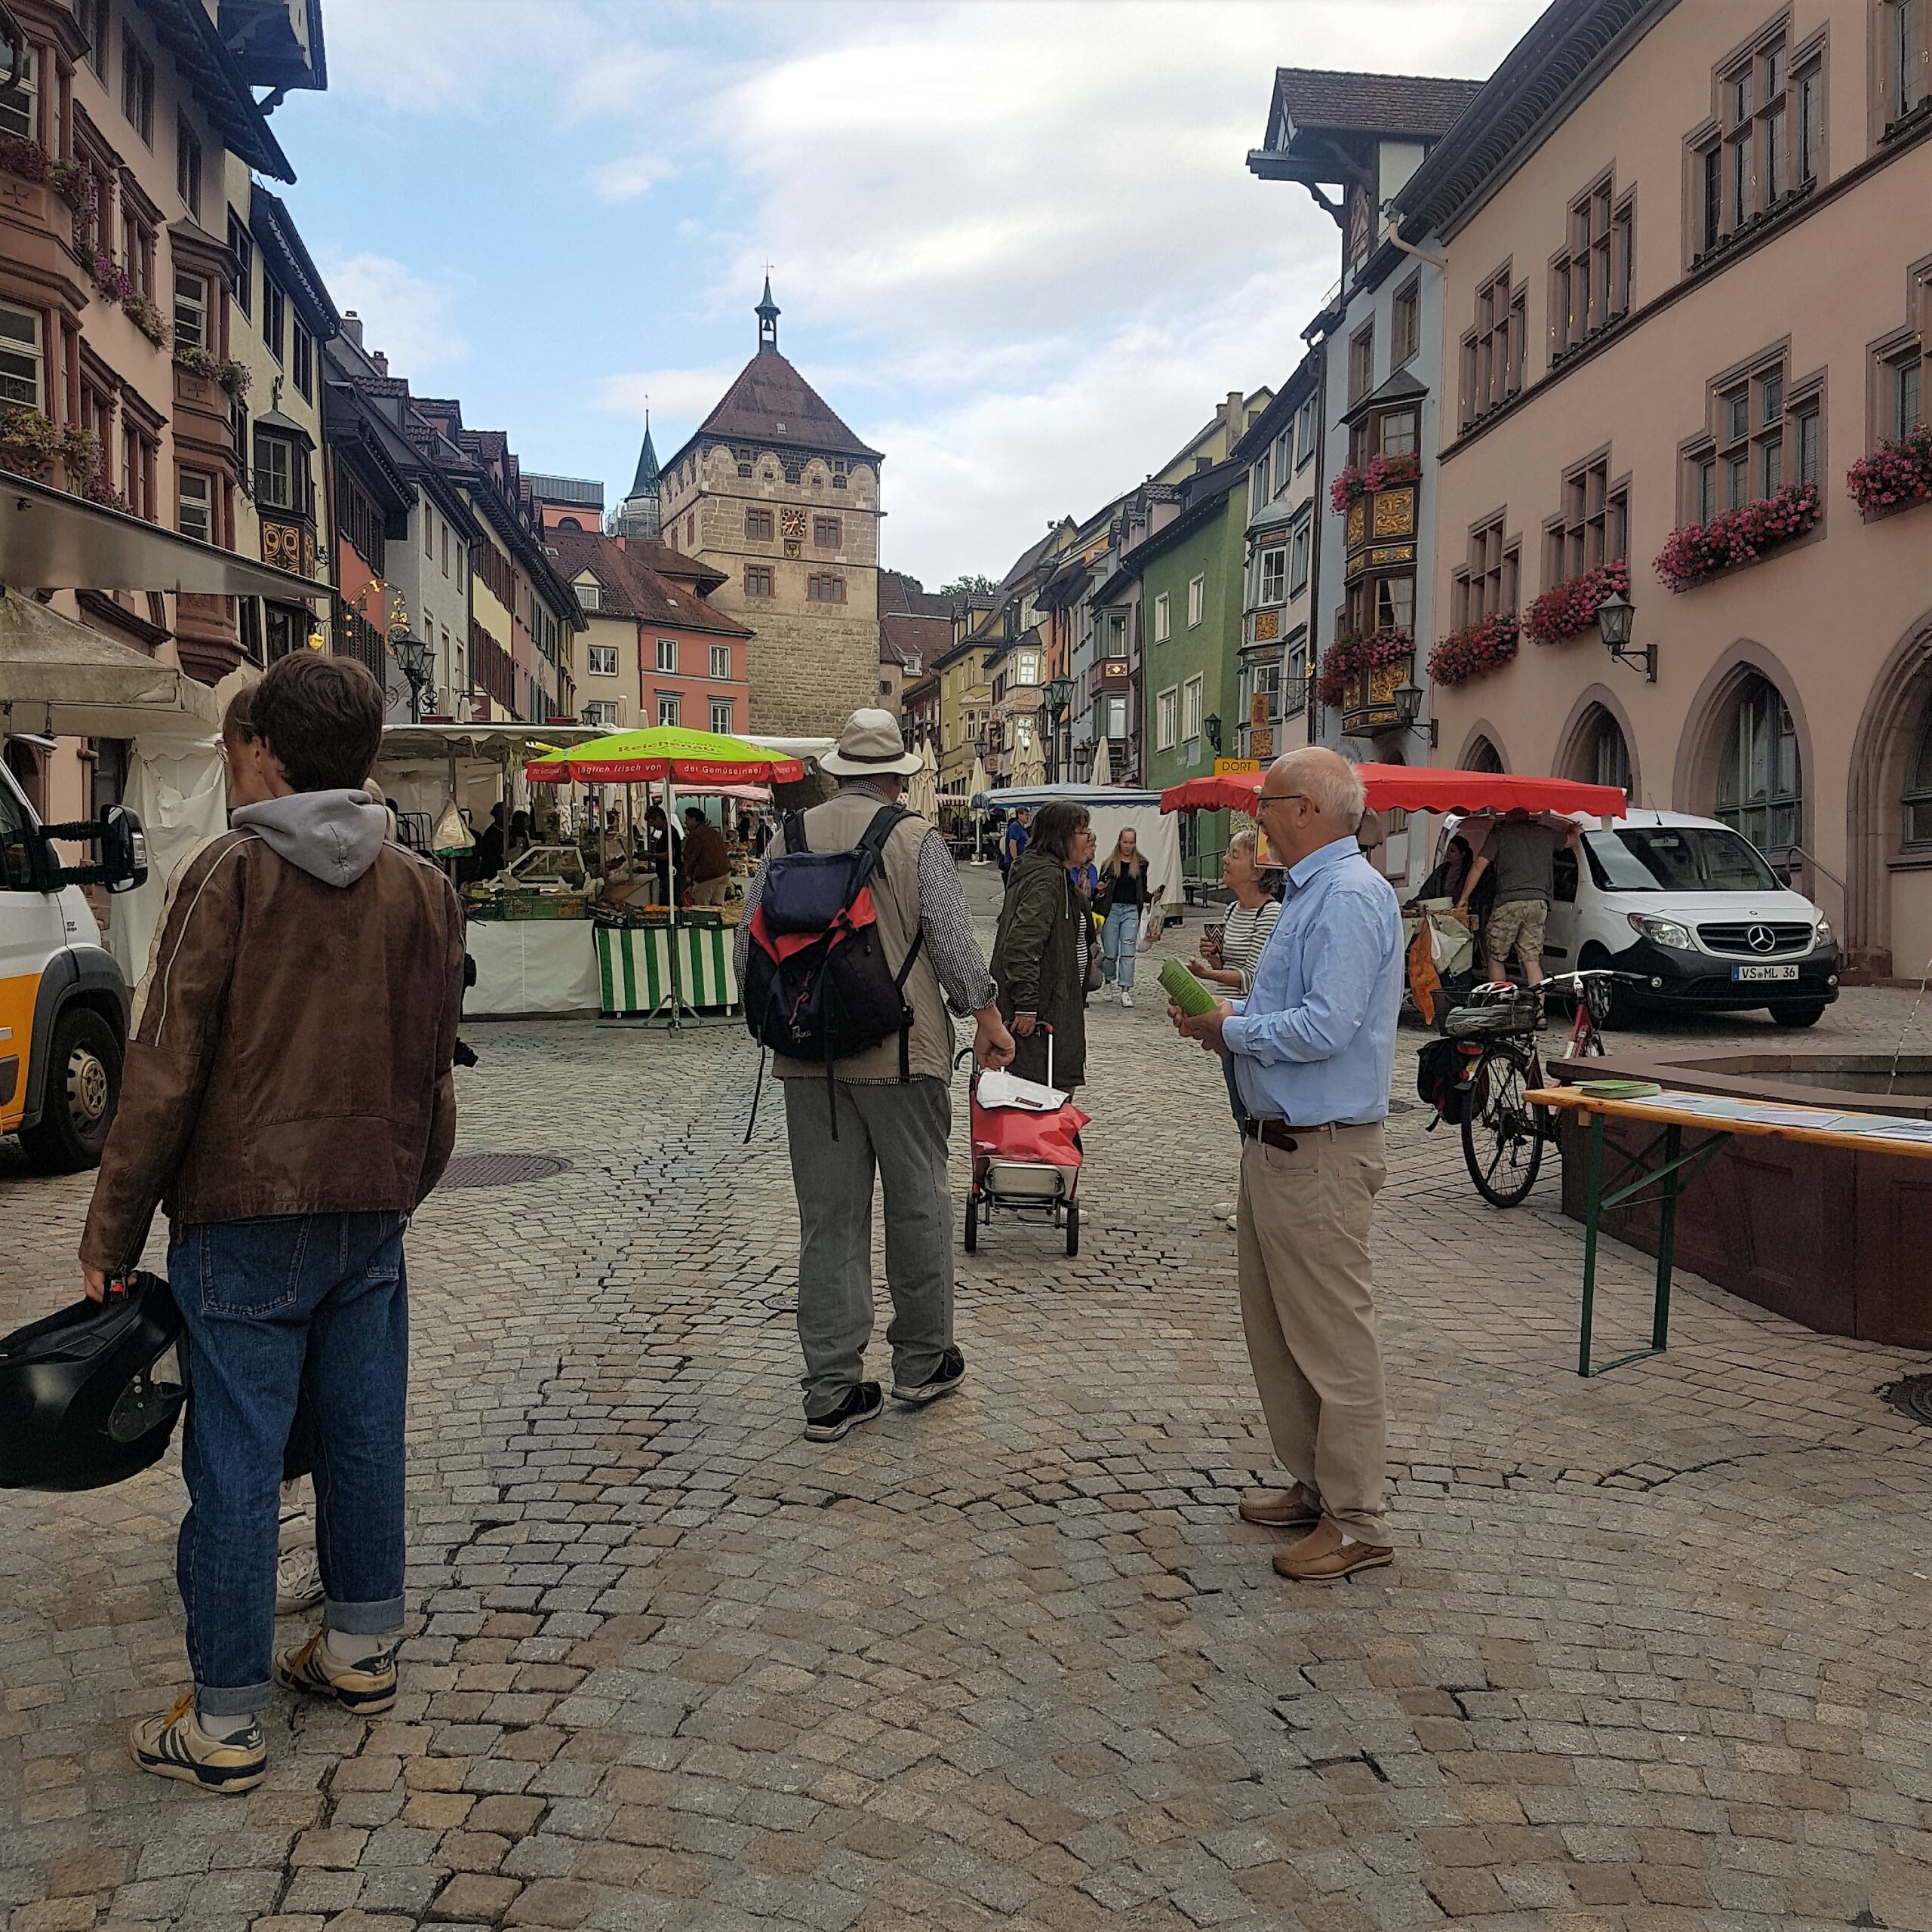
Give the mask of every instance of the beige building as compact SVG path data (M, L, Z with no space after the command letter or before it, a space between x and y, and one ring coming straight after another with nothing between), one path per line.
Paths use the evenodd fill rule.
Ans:
M749 729L784 736L834 734L853 709L878 701L880 678L878 579L881 454L860 442L777 349L777 316L768 278L758 315L758 351L694 435L663 467L660 490L663 541L725 573L714 602L752 628Z
M1932 349L1932 49L1920 0L1795 0L1786 6L1558 0L1508 59L1399 196L1404 234L1447 248L1442 429L1435 567L1435 641L1459 647L1433 695L1441 762L1614 780L1642 804L1719 816L1746 833L1826 909L1854 965L1916 977L1932 957L1932 460L1923 447L1927 352ZM1608 656L1592 615L1623 565L1635 612L1628 661ZM1884 505L1854 488L1852 466L1888 448L1923 489Z

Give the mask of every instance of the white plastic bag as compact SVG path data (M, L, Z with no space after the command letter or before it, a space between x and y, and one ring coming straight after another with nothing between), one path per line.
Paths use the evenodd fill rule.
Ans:
M1143 911L1137 942L1137 950L1141 952L1149 952L1163 931L1161 909L1158 903L1150 901Z

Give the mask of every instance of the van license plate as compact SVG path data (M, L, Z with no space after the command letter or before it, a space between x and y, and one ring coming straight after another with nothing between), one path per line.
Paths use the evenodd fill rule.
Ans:
M1800 970L1796 964L1743 964L1732 966L1730 974L1733 982L1786 982L1797 980Z

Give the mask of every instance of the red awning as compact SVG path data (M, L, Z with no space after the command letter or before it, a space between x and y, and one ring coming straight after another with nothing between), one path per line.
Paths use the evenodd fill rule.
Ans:
M1625 793L1617 787L1546 777L1501 774L1438 768L1364 764L1357 768L1364 783L1369 809L1459 813L1513 809L1620 818L1628 809ZM1164 813L1226 808L1252 814L1263 774L1254 772L1201 777L1167 789L1161 795L1161 810Z

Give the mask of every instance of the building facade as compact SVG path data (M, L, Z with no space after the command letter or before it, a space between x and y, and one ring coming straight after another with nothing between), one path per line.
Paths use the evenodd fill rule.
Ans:
M1932 956L1932 455L1923 429L1932 319L1932 65L1924 8L1905 0L1799 0L1788 6L1671 7L1647 0L1558 0L1402 192L1404 233L1432 235L1446 256L1447 340L1429 377L1445 397L1438 483L1435 701L1444 760L1614 780L1642 804L1718 816L1743 832L1832 914L1852 964L1916 977ZM1608 589L1628 588L1635 662L1612 661L1593 614ZM1513 330L1506 356L1497 337L1506 283Z
M854 709L876 701L879 678L878 591L881 455L860 441L777 350L778 310L767 281L758 314L758 351L694 434L664 466L659 486L663 540L724 574L715 602L752 630L751 728L779 735L832 735Z
M949 649L953 639L953 614L958 600L926 592L918 580L895 571L881 570L878 577L879 639L878 705L900 716L909 743L914 742L912 715L906 702L908 691L928 685L929 668ZM921 688L931 722L937 723L937 682L933 682L929 693Z

